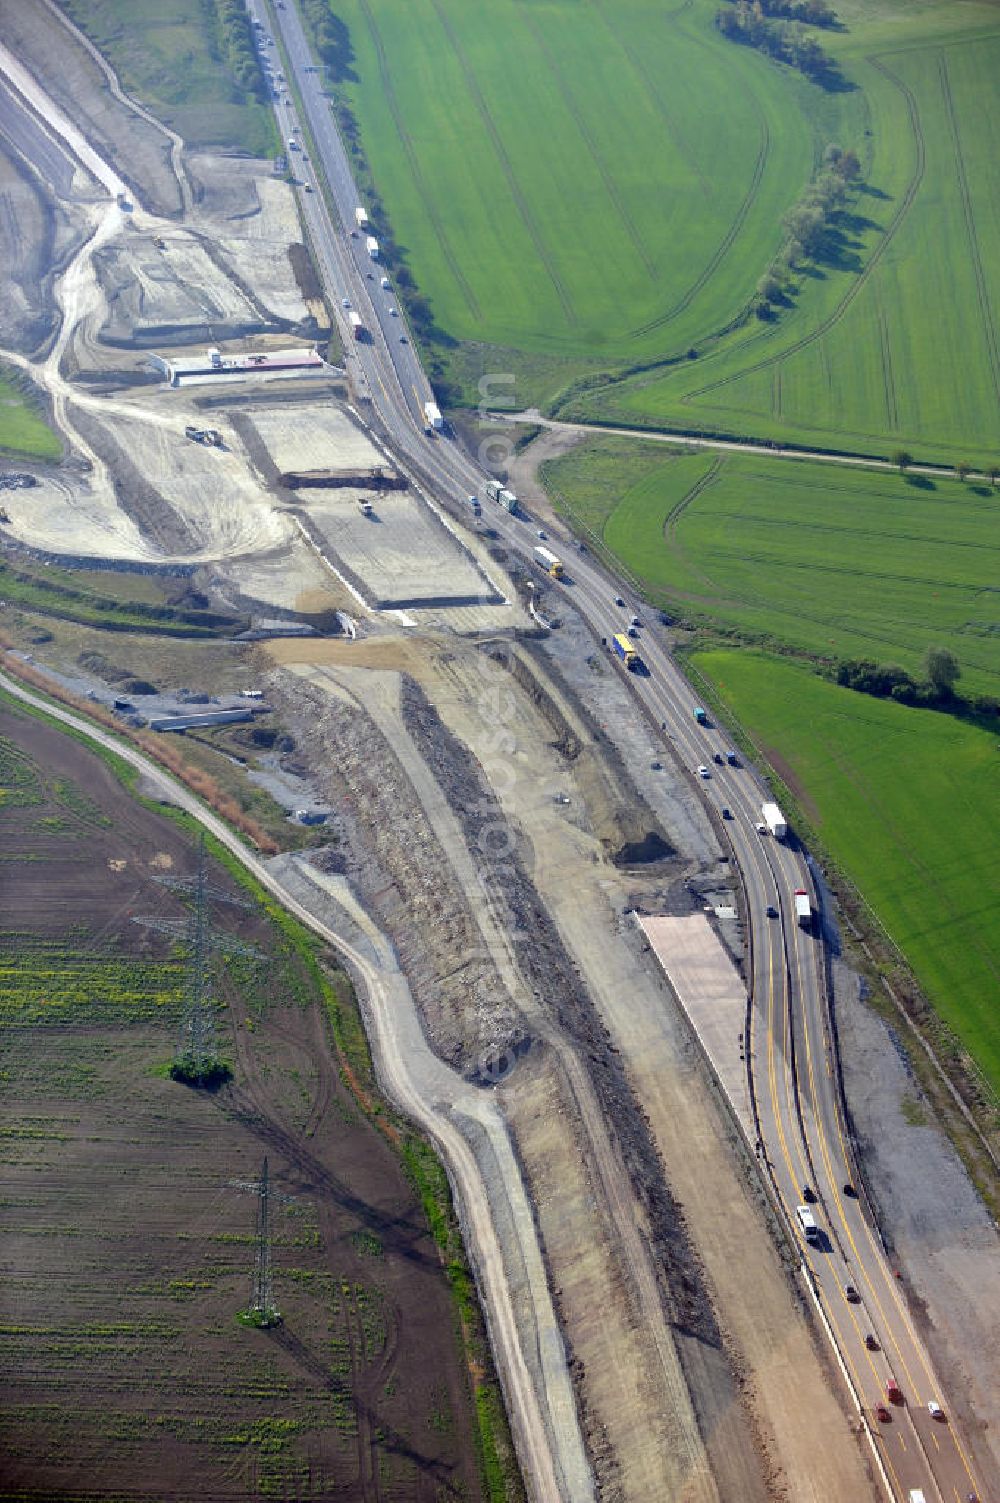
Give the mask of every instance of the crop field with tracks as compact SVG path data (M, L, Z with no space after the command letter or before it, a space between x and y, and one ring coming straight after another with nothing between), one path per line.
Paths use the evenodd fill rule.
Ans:
M842 39L845 73L859 85L848 110L863 109L864 187L843 219L840 246L804 277L793 307L769 324L752 320L738 330L706 341L697 361L645 373L571 403L575 413L670 427L800 440L811 446L885 455L900 443L929 458L986 464L997 458L997 412L1000 405L1000 220L991 168L1000 153L1000 124L991 105L1000 58L1000 24L995 7L941 5L892 30L861 17Z
M374 177L421 291L430 299L437 325L454 339L507 348L516 363L484 367L519 372L518 402L590 365L647 358L686 344L742 307L780 238L779 218L810 175L816 136L803 91L747 49L729 46L712 30L709 4L665 8L654 0L560 0L545 7L498 0L469 5L460 0L347 0L337 11L348 26L354 58L343 92L356 114Z
M1000 1090L1000 1022L994 1002L1000 977L1000 938L995 921L995 854L1000 836L1000 814L996 797L996 737L947 716L872 699L823 680L801 666L763 655L730 651L697 652L692 663L713 682L723 702L751 734L765 757L777 755L783 778L835 862L862 891L885 929L906 955L938 1011L996 1090Z
M722 37L714 27L716 0L664 8L650 0L562 0L542 8L498 0L470 6L458 0L348 0L338 9L348 28L352 60L338 86L357 117L374 179L439 329L464 347L446 357L446 368L469 395L479 372L513 371L518 405L562 394L565 415L800 439L811 444L885 454L898 441L950 459L990 460L1000 386L998 215L989 167L1000 151L994 84L1000 59L1000 21L988 3L840 5L841 28L817 33L840 69L840 85L827 88ZM781 216L802 191L831 142L856 151L863 175L820 254L797 274L791 301L771 323L747 315L757 285L781 239Z
M216 1093L190 1090L167 1077L187 987L182 931L191 909L181 893L161 881L193 875L197 853L185 829L127 796L104 762L37 718L0 706L0 997L0 1064L6 1099L0 1136L0 1194L4 1215L0 1315L0 1498L125 1499L358 1498L370 1503L435 1503L442 1497L481 1498L472 1394L457 1328L472 1306L455 1298L413 1185L394 1146L374 1127L345 1081L356 1064L339 1043L349 1029L336 973L320 971L283 926L212 862L208 880L224 895L209 904L211 929L229 942L211 962L218 1033L234 1077ZM258 1181L264 1156L280 1196L271 1204L274 1295L284 1320L270 1330L241 1325L254 1269L256 1198L233 1182ZM175 922L174 932L135 919ZM478 1402L496 1402L488 1384Z
M545 467L544 480L552 498L576 524L591 530L656 600L692 620L714 620L824 658L869 658L900 664L919 677L925 649L936 644L952 649L963 667L962 689L1000 696L1000 595L994 585L1000 574L1000 497L985 483L837 468L828 464L742 455L675 452L658 444L603 438L573 450Z

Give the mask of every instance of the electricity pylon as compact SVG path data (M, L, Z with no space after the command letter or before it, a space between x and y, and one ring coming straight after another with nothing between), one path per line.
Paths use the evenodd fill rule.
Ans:
M280 1323L281 1316L274 1301L272 1282L270 1226L270 1202L274 1199L289 1202L292 1198L274 1190L270 1184L267 1156L263 1160L261 1176L258 1181L230 1181L230 1186L255 1194L258 1198L255 1259L249 1306L245 1313L246 1323L268 1328Z
M184 1005L179 1038L172 1070L173 1077L194 1085L215 1085L228 1077L229 1071L221 1059L216 1046L214 1005L209 992L208 963L211 950L216 949L229 953L255 957L259 952L230 936L213 932L208 922L207 905L209 897L249 910L252 905L208 884L205 867L205 842L203 834L199 842L197 871L193 878L160 877L153 880L194 899L189 919L168 919L137 917L133 920L143 926L182 938L187 954Z

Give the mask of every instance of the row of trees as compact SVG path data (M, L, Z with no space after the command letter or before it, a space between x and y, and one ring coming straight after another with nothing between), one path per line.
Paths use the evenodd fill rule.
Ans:
M758 284L757 315L764 318L773 316L773 305L787 303L796 268L819 253L833 226L834 217L843 204L848 192L860 175L860 164L855 152L831 143L824 153L822 168L806 187L799 199L783 216L784 239L779 250Z
M891 456L891 462L903 473L914 464L914 457L910 451L901 448L894 451ZM959 461L954 467L954 472L957 479L963 483L973 471L973 466L966 461ZM995 463L989 466L984 466L983 471L995 489L1000 479L1000 465Z
M822 27L832 28L838 26L838 17L826 0L758 0L758 9L763 16L784 18Z
M723 35L734 41L759 49L776 60L787 63L817 82L828 82L836 72L832 61L809 31L799 21L771 20L766 16L760 0L736 0L735 6L721 7L716 15L716 25Z
M994 696L980 695L960 699L956 693L956 685L961 676L961 667L955 655L948 649L938 646L927 648L924 660L924 680L918 680L898 664L882 664L866 659L844 661L836 669L836 682L858 692L911 705L993 717L1000 715L1000 702Z
M215 0L215 9L227 67L236 85L244 94L252 96L263 102L267 97L267 88L255 46L252 27L243 0Z

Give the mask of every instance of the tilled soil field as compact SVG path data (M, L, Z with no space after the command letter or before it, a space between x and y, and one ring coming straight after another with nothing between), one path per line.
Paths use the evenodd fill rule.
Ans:
M129 798L101 760L43 722L0 707L0 899L3 909L0 1051L6 1099L0 1139L0 1190L6 1230L0 1262L0 1497L155 1499L333 1498L378 1503L481 1498L467 1376L456 1336L457 1312L418 1202L392 1146L370 1125L342 1081L316 974L290 939L259 908L212 897L212 984L220 1043L233 1064L233 1080L214 1095L175 1084L167 1074L187 990L182 937L190 906L183 893L157 879L191 876L197 865L191 841L178 825ZM266 1154L271 1181L273 1293L284 1320L269 1331L243 1326L257 1251L257 1183ZM209 881L220 894L248 899L210 863ZM174 932L132 920L139 916L181 925Z

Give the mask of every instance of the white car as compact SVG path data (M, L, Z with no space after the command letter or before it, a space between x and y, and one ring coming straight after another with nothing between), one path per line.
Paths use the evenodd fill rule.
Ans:
M545 531L541 529L538 529L536 534L539 539L545 541L547 536Z
M944 1412L939 1403L933 1400L929 1400L927 1406L929 1416L936 1421L943 1422L945 1418Z
M700 777L707 780L711 776L709 767L704 764L700 764L697 769L697 772Z
M761 822L757 822L755 825L756 832L761 835L765 835L767 832L767 828L765 824Z
M342 307L345 309L349 309L351 305L349 298L345 297L342 300Z
M397 310L394 306L390 306L388 310L390 316L395 317L397 316Z

